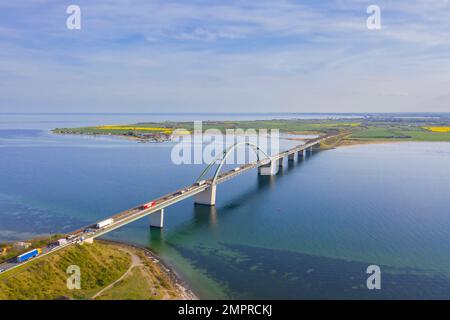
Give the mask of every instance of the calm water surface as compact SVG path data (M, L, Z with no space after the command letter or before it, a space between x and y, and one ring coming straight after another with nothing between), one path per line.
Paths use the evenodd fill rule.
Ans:
M255 170L219 186L216 207L195 206L192 200L186 200L166 209L164 230L149 230L147 217L112 233L107 237L148 246L159 253L163 259L174 267L200 297L219 298L450 298L450 143L394 143L348 147L316 153L296 165L287 166L275 177L258 177ZM164 120L162 116L146 119L125 119L121 116L0 116L0 240L25 239L37 235L69 231L192 183L203 169L202 165L175 166L170 160L172 143L144 144L118 139L52 135L48 130L54 127L159 120ZM382 291L366 290L366 267L373 263L382 268ZM282 142L286 148L290 142Z

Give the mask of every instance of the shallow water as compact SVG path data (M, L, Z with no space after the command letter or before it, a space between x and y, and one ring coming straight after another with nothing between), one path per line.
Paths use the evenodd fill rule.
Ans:
M223 298L450 298L450 199L450 143L393 143L389 144L354 146L319 152L292 166L287 166L275 177L258 177L254 170L219 186L217 204L214 208L194 205L191 199L166 208L164 230L149 229L147 218L142 219L112 233L108 237L149 246L158 253L181 274L200 297ZM21 130L19 121L0 130L0 239L9 240L26 238L34 235L69 231L192 183L203 169L203 165L176 166L170 162L171 143L157 144L141 144L121 139L53 135L31 119L26 126L32 130ZM366 267L372 264L380 265L382 272L382 291L369 291L366 287ZM51 125L58 126L57 117Z

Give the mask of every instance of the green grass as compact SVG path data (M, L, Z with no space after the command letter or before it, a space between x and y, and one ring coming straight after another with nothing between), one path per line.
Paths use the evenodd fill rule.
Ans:
M354 139L382 140L400 140L423 141L450 141L450 133L431 132L419 127L415 126L388 126L384 125L382 126L371 126L364 128L359 128L352 133L351 138Z
M371 126L373 127L363 128L355 131L351 136L351 138L370 139L408 139L411 137L405 134L399 130L393 127L375 127Z
M181 299L181 294L179 289L170 278L167 273L163 272L159 264L156 264L143 253L142 251L134 249L133 252L141 259L142 265L134 267L129 274L110 288L105 291L95 299L106 300L114 300L118 299L125 300L149 300L172 299Z
M118 299L129 300L138 300L161 299L162 297L161 292L156 289L152 291L152 287L145 270L140 267L135 267L130 273L129 275L109 289L104 292L98 299L105 300L114 300Z
M450 142L450 132L443 133L439 132L426 132L419 131L415 132L411 132L409 133L411 136L412 140L423 141L436 141Z
M96 292L118 278L126 271L130 264L130 258L128 254L117 249L113 246L104 244L96 241L93 245L86 244L79 246L73 246L37 260L9 272L4 273L0 277L0 299L16 299L21 300L44 299L55 299L59 297L69 297L75 299L85 299L90 297ZM79 265L81 272L81 290L68 290L66 283L68 276L66 272L69 265Z
M142 250L128 246L100 241L96 241L92 244L75 245L30 262L11 271L0 274L0 300L38 300L57 299L62 297L74 299L89 299L101 290L120 279L131 265L131 252L139 257L141 264L136 266L120 281L103 292L97 299L113 299L124 300L131 299L135 300L178 299L183 298L183 294L166 272L162 270L161 265L148 258ZM76 265L80 267L81 273L81 290L68 290L66 283L69 276L66 271L69 265Z

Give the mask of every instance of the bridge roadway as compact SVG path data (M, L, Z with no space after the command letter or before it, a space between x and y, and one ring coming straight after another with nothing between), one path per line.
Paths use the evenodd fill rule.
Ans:
M173 204L196 195L212 187L212 178L206 180L201 184L195 183L153 200L155 205L147 209L143 209L142 205L131 209L126 210L110 217L114 222L102 228L97 229L94 224L85 227L72 232L66 235L67 243L63 245L44 248L42 254L36 257L20 263L16 262L15 258L11 259L4 263L0 264L0 272L8 271L29 262L74 244L86 242L92 242L94 239L148 215L160 212L165 208ZM305 144L299 145L270 157L244 165L218 175L215 185L222 183L252 169L269 164L274 161L278 161L293 154L305 151L318 145L326 140L340 136L343 133L336 135L327 135L314 139L308 140Z

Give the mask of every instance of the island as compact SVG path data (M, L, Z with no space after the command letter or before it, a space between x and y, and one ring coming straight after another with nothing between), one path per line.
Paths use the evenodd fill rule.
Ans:
M350 118L331 117L324 119L282 119L239 121L202 121L202 130L215 129L225 133L227 129L269 129L279 129L281 133L286 133L296 135L316 135L349 132L339 144L352 144L394 141L450 141L450 114L401 115L391 114L369 114ZM134 139L140 142L164 142L170 140L175 130L179 133L181 128L186 135L193 133L195 123L186 121L180 122L166 121L164 122L146 122L131 124L123 124L73 128L57 128L51 131L56 134L68 134L102 136L114 136Z

